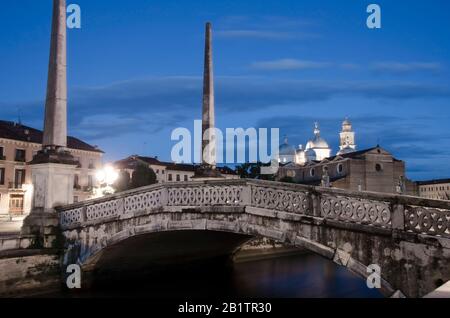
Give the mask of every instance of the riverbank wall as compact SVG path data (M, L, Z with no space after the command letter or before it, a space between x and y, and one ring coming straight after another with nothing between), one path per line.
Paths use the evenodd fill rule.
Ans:
M5 298L24 297L36 295L43 292L47 292L51 290L57 290L61 288L60 254L57 250L25 249L20 250L12 250L0 252L0 297Z

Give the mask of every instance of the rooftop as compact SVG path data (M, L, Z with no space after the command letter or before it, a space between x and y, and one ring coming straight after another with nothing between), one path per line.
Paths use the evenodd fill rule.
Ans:
M191 164L176 164L178 163L160 161L157 157L150 157L134 155L127 158L115 162L114 165L119 168L128 168L132 169L137 160L144 162L150 165L163 166L168 170L179 171L188 171L195 172L198 166ZM228 167L216 167L222 174L236 174L235 171Z
M434 179L432 180L418 181L417 184L420 185L430 185L441 184L445 184L450 183L450 179Z
M22 124L13 122L0 120L0 138L8 139L12 140L42 144L43 136L43 131L30 127L26 126ZM98 147L88 144L81 140L74 137L68 136L67 141L67 147L71 149L103 153Z
M347 158L356 159L362 159L365 154L374 150L378 149L382 150L384 149L379 146L375 146L377 147L374 147L357 151L355 151L338 155L327 158L325 159L330 161L336 158L337 157ZM399 159L393 158L394 161L400 161Z

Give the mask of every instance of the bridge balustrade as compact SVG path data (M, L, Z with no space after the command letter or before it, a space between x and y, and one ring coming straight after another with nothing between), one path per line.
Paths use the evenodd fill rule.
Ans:
M121 218L131 217L136 213L155 212L164 212L164 207L182 207L191 208L225 206L270 210L277 212L307 216L333 222L351 223L386 229L403 231L434 236L450 237L450 202L380 193L346 191L332 188L324 188L256 180L242 180L229 180L170 183L146 187L72 205L58 208L60 215L60 223L63 229L80 227L85 225L102 223Z

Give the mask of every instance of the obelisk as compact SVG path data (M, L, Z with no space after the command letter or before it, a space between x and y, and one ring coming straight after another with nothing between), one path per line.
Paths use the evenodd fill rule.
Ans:
M215 107L214 84L213 63L212 40L212 26L209 22L206 24L205 45L204 70L203 85L202 121L202 164L196 172L195 178L220 178L221 176L220 172L216 169L216 160L215 117Z
M56 163L74 165L76 163L70 153L65 149L67 146L67 46L66 11L66 0L53 0L53 11L49 62L48 71L47 92L46 96L44 126L42 145L42 149L33 159L29 164Z
M47 93L46 98L43 143L43 149L52 149L65 148L67 145L67 52L66 19L66 0L55 0L53 3L53 12L51 38L50 54L48 72Z
M53 12L47 89L45 109L44 128L42 144L42 150L38 152L30 163L33 187L32 196L32 207L30 215L25 219L22 229L22 234L33 235L46 247L53 246L57 236L59 220L55 207L73 203L73 187L75 170L78 163L67 149L67 79L66 0L53 0Z

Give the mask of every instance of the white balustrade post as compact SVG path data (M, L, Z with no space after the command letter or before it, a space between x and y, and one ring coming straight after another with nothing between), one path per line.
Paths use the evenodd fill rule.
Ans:
M310 214L311 214L315 217L321 217L321 197L320 193L316 192L312 192L310 196L312 212L311 210Z
M391 219L392 229L404 231L405 229L405 208L403 204L397 203L393 205L393 210Z
M250 184L246 183L243 187L242 189L241 200L241 204L244 206L251 206L252 202L252 188Z
M169 190L167 186L166 185L160 190L161 192L161 206L163 207L168 205L169 203Z

